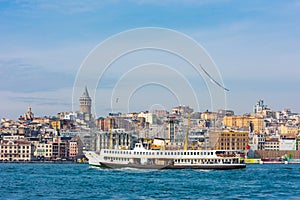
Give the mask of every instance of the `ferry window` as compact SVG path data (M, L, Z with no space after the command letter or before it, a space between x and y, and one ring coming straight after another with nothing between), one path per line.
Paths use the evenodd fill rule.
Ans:
M171 155L173 155L173 152L171 152Z
M143 152L143 155L145 155L145 152Z
M159 152L157 152L157 155L159 155Z

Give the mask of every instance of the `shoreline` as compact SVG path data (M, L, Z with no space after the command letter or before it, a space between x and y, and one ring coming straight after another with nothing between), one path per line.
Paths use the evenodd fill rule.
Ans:
M71 161L25 161L19 162L21 161L16 161L6 162L0 161L0 164L87 164L89 163L83 162L79 163L81 162Z

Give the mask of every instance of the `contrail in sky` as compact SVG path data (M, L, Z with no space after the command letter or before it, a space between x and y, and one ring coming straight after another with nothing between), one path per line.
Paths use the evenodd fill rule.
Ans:
M200 65L200 66L204 72L209 78L211 81L223 89L227 91L228 91L230 90L226 88L218 82L212 78L212 76L203 68L201 64Z

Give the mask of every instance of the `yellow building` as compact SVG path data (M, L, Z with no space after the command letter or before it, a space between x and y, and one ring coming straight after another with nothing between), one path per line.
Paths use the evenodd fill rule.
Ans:
M280 129L281 131L281 135L286 137L287 138L296 138L299 132L299 128L296 126L281 125Z
M52 128L56 130L60 130L61 128L61 124L60 120L55 120L57 121L52 121L51 124Z
M253 132L258 133L264 131L264 120L262 117L258 117L246 115L242 115L244 116L225 116L223 119L223 125L227 127L229 127L233 129L240 129L249 130L250 126L250 123L252 123Z
M235 131L229 131L225 130L227 131L218 132L214 132L210 133L210 141L211 145L214 149L221 150L246 150L246 146L248 145L249 139L249 132Z
M217 119L219 115L217 114L219 113L213 112L206 111L206 112L201 113L201 119L214 121L215 120Z

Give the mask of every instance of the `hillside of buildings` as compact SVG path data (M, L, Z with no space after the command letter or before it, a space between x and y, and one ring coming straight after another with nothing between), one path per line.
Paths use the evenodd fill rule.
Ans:
M168 149L183 149L184 139L187 132L189 133L189 149L204 149L237 150L245 151L250 158L279 158L286 157L300 159L300 139L299 135L300 125L300 117L298 113L293 113L289 108L281 111L275 111L265 105L262 99L255 104L252 113L241 115L235 115L234 111L226 110L197 112L188 106L181 105L173 108L169 111L165 110L154 110L135 113L110 113L105 117L96 117L92 115L91 110L92 100L89 95L86 87L79 100L80 104L79 112L59 112L57 116L43 117L36 117L29 106L27 112L16 120L1 119L0 130L0 162L28 162L65 161L80 162L84 160L83 150L101 151L100 149L109 147L109 137L112 132L112 142L113 148L124 149L131 149L137 141L150 141L157 137L166 140Z

